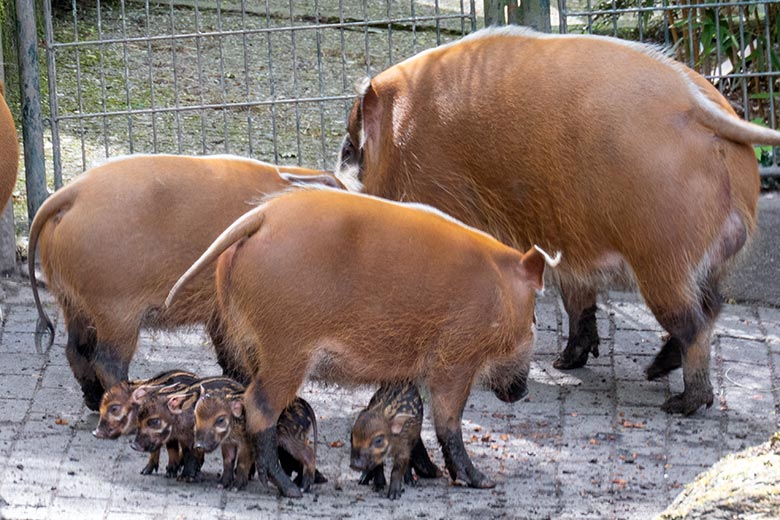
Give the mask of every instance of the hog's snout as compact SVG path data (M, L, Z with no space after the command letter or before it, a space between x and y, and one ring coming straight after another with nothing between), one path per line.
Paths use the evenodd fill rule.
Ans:
M493 389L494 393L499 400L509 403L514 403L527 396L528 392L527 383L527 376L521 376L513 380L512 383L505 387L497 387Z

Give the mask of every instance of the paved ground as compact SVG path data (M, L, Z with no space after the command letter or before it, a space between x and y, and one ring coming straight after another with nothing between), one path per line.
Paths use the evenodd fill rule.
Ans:
M27 283L6 282L0 361L0 518L269 518L340 517L455 518L525 517L536 518L650 518L664 509L684 484L725 454L763 441L776 429L780 382L780 310L763 307L726 305L713 346L712 380L718 397L715 406L691 418L669 417L658 406L682 385L679 373L665 382L645 383L641 372L659 345L660 331L644 306L632 294L614 293L602 300L598 317L603 340L601 357L583 369L563 374L550 366L563 341L561 331L562 311L552 292L539 299L540 334L528 401L505 405L486 391L474 390L463 421L468 447L475 464L498 481L497 489L484 491L453 486L444 478L407 489L402 499L393 503L356 484L357 474L348 468L348 432L357 412L369 399L371 390L349 391L334 387L306 386L303 395L314 405L319 421L318 467L331 480L300 500L282 499L253 480L246 491L234 493L215 488L220 464L218 455L207 457L204 482L187 484L156 475L139 475L146 458L129 447L127 439L100 441L90 435L98 417L82 407L80 392L64 357L65 336L60 322L55 343L48 351L36 352L32 334L36 317ZM209 375L219 372L207 341L198 333L144 335L130 372L132 377L147 377L163 369L179 367ZM436 462L442 464L428 419L423 434Z
M740 302L756 303L769 306L780 307L780 281L777 275L780 271L780 192L771 192L762 195L759 200L759 210L758 231L745 252L738 261L736 267L725 282L723 289L726 296Z

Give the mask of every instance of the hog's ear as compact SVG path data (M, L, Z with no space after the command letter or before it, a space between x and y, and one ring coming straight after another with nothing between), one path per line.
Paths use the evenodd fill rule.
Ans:
M402 413L398 413L391 419L390 423L390 427L392 434L396 435L400 434L406 421L414 417L412 414Z
M243 401L241 398L236 398L231 401L230 404L231 411L234 417L239 418L244 414L244 410Z
M371 80L367 79L360 85L360 115L361 129L359 145L359 149L364 149L366 142L370 139L376 140L378 138L381 124L381 112L380 99Z
M197 400L197 395L193 394L177 394L169 397L168 399L167 406L171 413L176 414L180 414L192 407Z
M335 176L325 173L318 175L302 175L285 172L280 172L280 177L293 185L322 185L336 189L346 190L346 188Z
M522 256L521 263L523 279L527 281L535 289L539 291L544 290L544 275L545 265L549 265L553 267L557 266L560 261L561 253L557 252L554 258L550 257L546 252L537 246L534 246Z

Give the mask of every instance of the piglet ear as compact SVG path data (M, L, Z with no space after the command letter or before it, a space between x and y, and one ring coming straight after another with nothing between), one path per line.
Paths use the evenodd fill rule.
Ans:
M521 263L522 276L535 290L540 291L544 289L544 273L545 265L549 265L553 267L557 266L561 258L561 252L557 252L554 258L548 254L538 246L534 246L522 256Z
M399 413L392 418L390 422L390 427L392 434L396 435L400 434L406 421L414 417L413 415L405 413Z
M176 414L180 414L193 406L197 400L197 395L193 394L177 394L169 397L168 399L167 406L171 413Z
M239 418L244 414L244 410L243 403L242 399L237 398L231 401L230 404L231 411L234 417Z
M131 396L131 399L134 404L140 404L155 390L160 387L144 386L140 386L134 390Z

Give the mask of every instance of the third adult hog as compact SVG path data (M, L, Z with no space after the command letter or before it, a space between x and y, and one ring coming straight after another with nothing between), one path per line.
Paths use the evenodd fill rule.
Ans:
M684 391L662 405L667 412L689 414L714 402L709 370L711 332L722 303L718 285L731 259L742 248L755 228L759 180L757 163L751 144L780 145L780 132L742 121L715 87L691 69L642 44L589 35L550 35L515 26L480 30L456 42L425 51L386 70L364 84L352 110L336 173L347 185L384 198L430 204L520 249L534 244L564 253L559 275L564 305L569 318L568 343L554 365L562 369L582 367L591 354L597 357L599 340L595 317L597 292L611 275L632 274L648 307L671 336L646 373L650 380L683 366Z
M165 303L174 305L189 281L218 258L217 283L220 310L237 357L253 378L245 394L247 432L256 441L258 474L262 480L271 479L286 496L300 496L300 492L281 469L277 456L276 421L308 375L333 382L351 384L392 384L413 381L426 385L430 391L435 428L450 476L482 489L496 485L472 465L462 440L461 416L475 377L487 376L496 395L510 402L524 396L534 338L534 292L542 288L545 256L534 247L525 254L504 245L488 235L467 226L430 207L397 203L364 195L324 188L295 190L270 199L232 224L174 286Z
M129 364L136 350L140 326L167 328L195 324L205 324L213 341L219 362L227 374L239 379L246 379L227 357L214 298L213 268L207 269L188 289L177 306L163 310L162 305L167 292L178 277L227 226L266 195L289 187L293 181L336 182L328 173L293 167L281 167L235 156L194 157L163 155L140 155L115 159L88 171L49 197L39 210L31 225L29 244L29 267L33 292L41 320L53 334L53 328L39 303L34 266L36 248L40 245L42 267L52 292L63 310L68 332L66 354L74 374L83 389L86 406L96 410L104 390L127 378Z

